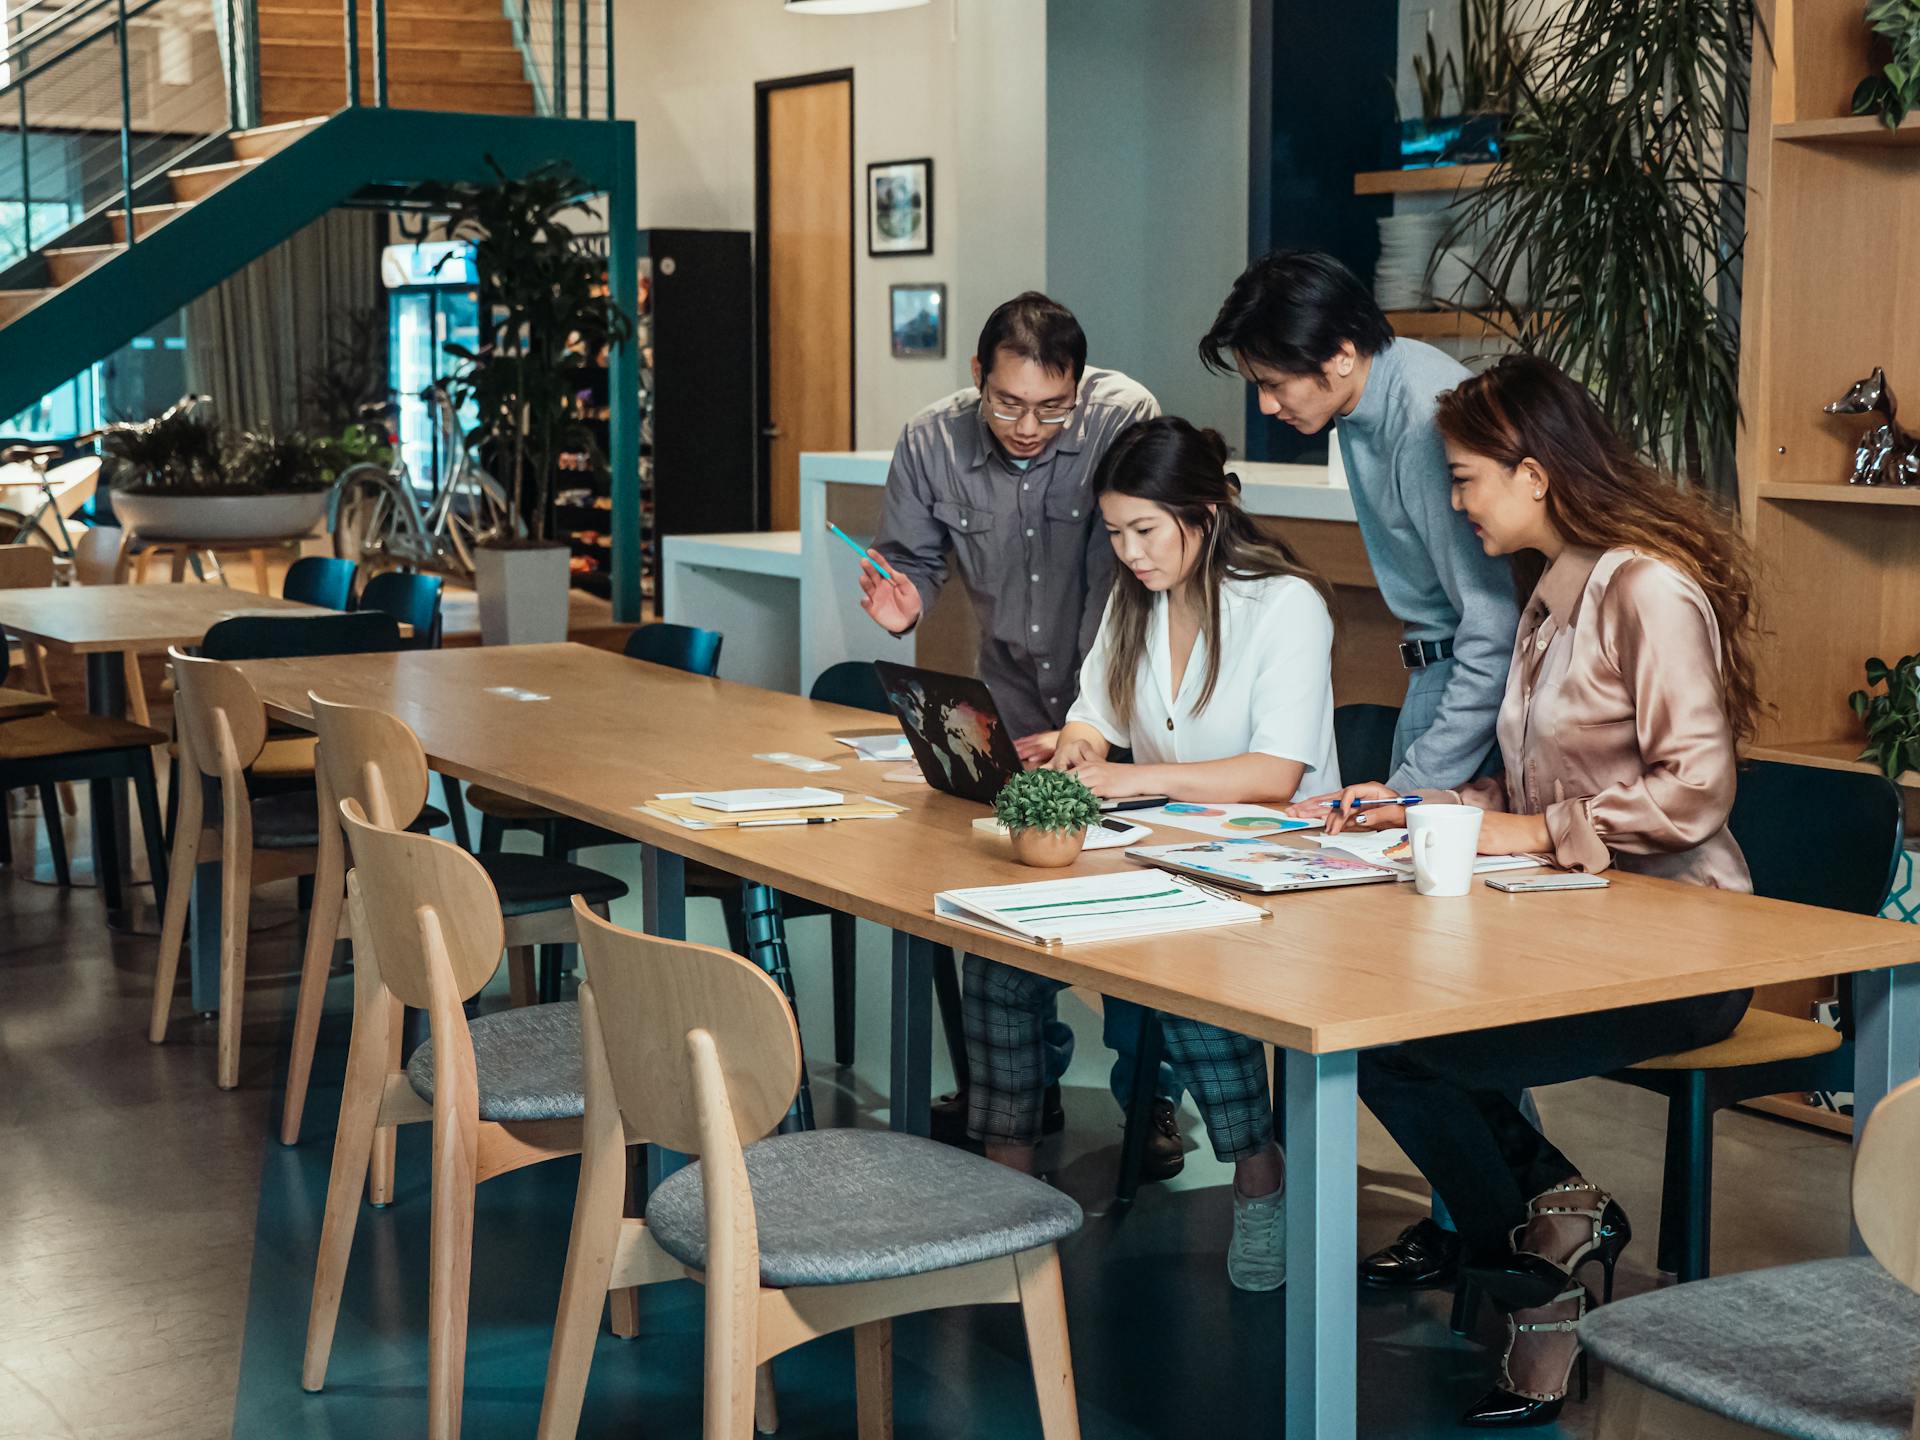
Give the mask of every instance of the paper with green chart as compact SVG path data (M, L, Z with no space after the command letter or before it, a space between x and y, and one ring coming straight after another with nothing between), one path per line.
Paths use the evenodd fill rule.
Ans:
M1046 944L1062 944L1128 938L1187 930L1257 922L1267 917L1267 910L1241 902L1186 878L1157 871L1129 871L1056 880L943 891L934 896L937 916L1006 936Z

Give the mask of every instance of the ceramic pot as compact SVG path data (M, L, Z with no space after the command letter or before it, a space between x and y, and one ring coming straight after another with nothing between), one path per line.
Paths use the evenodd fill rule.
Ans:
M112 497L113 512L123 528L138 538L211 541L292 539L313 533L325 516L329 492L323 489L282 494L176 495L148 492L136 487L114 490Z
M475 579L484 645L558 643L566 639L569 593L569 548L563 545L505 547L483 546L475 548Z
M1086 832L1084 828L1068 831L1060 831L1026 828L1011 832L1011 841L1015 857L1023 864L1036 868L1059 868L1072 865L1083 849Z

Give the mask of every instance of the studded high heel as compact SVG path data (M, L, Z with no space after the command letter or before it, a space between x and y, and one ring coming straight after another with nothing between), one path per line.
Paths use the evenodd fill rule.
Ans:
M1592 1223L1589 1236L1564 1261L1519 1248L1527 1225L1514 1227L1509 1241L1516 1249L1512 1260L1505 1266L1469 1268L1467 1277L1506 1310L1534 1308L1553 1302L1583 1265L1598 1260L1603 1270L1603 1297L1608 1303L1612 1300L1615 1268L1632 1234L1630 1221L1612 1196L1583 1180L1564 1182L1532 1198L1528 1208L1529 1221L1544 1215L1573 1215L1585 1217ZM1567 1198L1583 1195L1593 1197L1590 1207L1563 1203Z
M1557 1391L1533 1391L1520 1388L1513 1379L1510 1364L1514 1348L1522 1335L1546 1333L1574 1333L1593 1301L1587 1289L1577 1284L1553 1297L1551 1303L1578 1302L1573 1317L1558 1320L1521 1323L1508 1315L1508 1343L1502 1358L1499 1386L1490 1391L1463 1414L1461 1424L1473 1428L1516 1428L1549 1424L1561 1414L1576 1367L1578 1371L1580 1399L1586 1400L1588 1392L1587 1357L1577 1338Z

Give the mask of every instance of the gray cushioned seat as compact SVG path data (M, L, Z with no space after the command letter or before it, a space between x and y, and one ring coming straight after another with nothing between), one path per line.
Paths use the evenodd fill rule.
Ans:
M256 848L270 850L307 848L318 845L316 796L310 789L302 793L298 792L251 799L253 838Z
M744 1148L758 1223L762 1283L772 1287L843 1284L921 1274L1027 1250L1072 1235L1083 1221L1076 1202L1042 1182L955 1148L888 1131L836 1129L774 1136ZM703 1270L706 1260L704 1197L700 1167L697 1163L669 1177L654 1191L646 1210L649 1229L664 1250L681 1264Z
M578 1117L584 1113L583 1064L577 1004L566 1002L517 1008L478 1017L469 1023L477 1070L479 1119L512 1122ZM419 1097L431 1102L435 1090L433 1043L430 1039L415 1050L407 1065L408 1082Z
M1684 1284L1599 1308L1581 1322L1580 1337L1596 1359L1654 1389L1734 1421L1806 1440L1909 1440L1914 1412L1916 1367L1920 1364L1920 1298L1867 1257L1811 1262Z
M627 895L627 884L606 873L558 859L529 854L488 851L477 856L498 894L503 916L510 917L549 910L566 905L574 894L583 894L590 903L609 902Z

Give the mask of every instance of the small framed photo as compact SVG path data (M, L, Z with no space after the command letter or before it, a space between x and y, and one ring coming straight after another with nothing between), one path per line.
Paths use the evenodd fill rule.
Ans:
M869 230L869 256L926 255L933 253L933 162L931 158L872 163L868 166Z
M946 333L945 312L946 286L942 284L902 284L890 286L890 326L893 357L907 359L938 359L946 356Z

